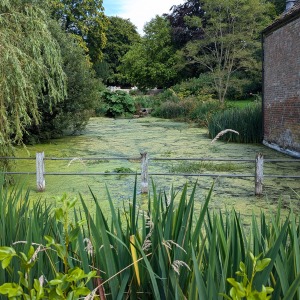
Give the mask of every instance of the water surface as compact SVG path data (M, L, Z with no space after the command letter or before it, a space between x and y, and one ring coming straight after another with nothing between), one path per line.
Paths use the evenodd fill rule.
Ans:
M157 161L153 158L229 158L236 159L240 158L254 160L257 153L263 153L265 158L291 159L291 158L259 144L240 144L218 141L212 144L207 135L207 130L190 124L161 119L147 117L138 119L120 119L92 118L82 135L66 137L43 144L28 146L26 151L21 149L16 153L20 157L35 157L35 153L44 151L46 157L74 157L73 161L56 161L46 160L46 172L105 172L109 173L122 169L140 173L140 162L132 160L98 160L84 161L84 157L140 157L140 153L147 152L150 158L149 173L193 172L197 163L201 173L218 174L246 174L253 175L255 170L254 162L228 162L208 163L172 161ZM264 194L261 198L254 195L254 178L224 178L176 176L152 176L157 189L169 193L171 187L179 192L185 183L189 184L191 190L196 181L198 186L196 196L198 209L214 182L214 188L213 197L210 205L210 209L221 209L233 207L242 214L249 215L253 212L257 213L261 210L275 210L281 198L283 207L292 205L297 210L299 205L300 179L272 179L266 178L264 182ZM36 191L35 176L29 175L21 178L31 190L31 195L34 200L41 197L50 201L55 197L60 196L65 192L71 196L78 196L79 191L86 201L91 201L90 188L106 209L107 203L106 185L116 205L122 207L124 202L132 198L135 176L98 176L94 175L86 176L80 175L72 176L50 175L46 176L46 190L43 194ZM265 174L293 175L299 175L300 161L295 159L295 163L265 163ZM35 171L35 161L23 161L18 161L15 168L19 171ZM138 191L140 188L140 179L138 175ZM141 206L144 200L140 198Z

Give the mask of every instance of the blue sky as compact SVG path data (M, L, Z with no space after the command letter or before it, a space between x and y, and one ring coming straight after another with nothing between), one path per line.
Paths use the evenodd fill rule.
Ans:
M176 5L184 3L184 0L104 0L103 5L105 9L105 14L108 16L118 16L123 18L130 19L133 24L137 26L138 31L141 35L143 33L142 29L146 22L148 22L157 15L161 15L164 13L168 13L170 8L174 5Z

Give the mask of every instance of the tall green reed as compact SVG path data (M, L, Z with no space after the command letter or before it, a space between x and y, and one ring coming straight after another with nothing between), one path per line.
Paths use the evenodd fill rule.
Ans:
M93 291L90 296L97 295L102 299L224 299L224 295L229 295L232 286L228 280L239 282L243 279L237 274L243 261L246 270L251 270L253 262L249 253L263 260L268 259L269 263L265 268L256 274L251 282L253 290L261 291L263 286L273 288L272 299L300 299L300 237L299 218L291 211L287 217L281 216L280 206L269 220L263 212L258 216L252 215L251 226L244 227L242 217L233 209L224 213L212 211L209 206L213 187L207 195L200 211L195 211L194 204L196 185L190 192L186 184L180 195L174 191L169 194L156 191L155 185L147 200L147 206L140 206L135 184L132 200L121 209L116 209L113 200L107 191L111 214L107 217L101 208L101 200L91 191L96 208L93 214L80 194L80 201L84 211L74 208L72 222L78 223L82 218L86 220L86 224L65 230L53 215L49 206L43 205L41 201L37 205L29 206L27 193L24 198L17 188L10 194L3 187L0 195L1 227L2 233L6 231L6 238L1 240L0 246L10 246L16 241L26 241L26 244L14 244L18 247L28 247L33 243L45 243L43 235L52 235L58 248L65 245L66 232L72 233L72 238L63 252L70 268L80 267L87 275L94 269L99 277L87 283L88 288ZM37 262L31 280L43 274L47 279L55 275L50 262L55 262L58 271L63 272L64 259L54 253L51 257L41 256ZM17 278L17 272L19 265L11 265L10 272L0 271L1 283ZM18 216L22 221L17 230L11 225L11 219L16 221Z
M17 185L11 188L6 187L4 178L0 178L0 246L13 246L17 250L21 250L27 253L29 250L32 243L39 244L44 243L44 235L51 234L56 231L57 225L50 213L51 207L40 201L38 201L33 204L30 203L29 192L24 192L21 186ZM18 277L17 269L12 268L10 274L0 269L0 282L5 282ZM33 272L34 275L46 273L50 271L49 266L41 260L36 265Z
M284 220L280 213L280 209L269 222L263 212L259 217L253 215L251 227L244 228L242 219L234 209L223 214L209 210L209 206L212 190L208 194L200 212L196 213L194 207L195 187L189 195L186 185L182 191L180 197L172 190L170 197L163 193L159 193L154 189L152 195L148 199L148 209L142 210L138 205L135 187L133 199L128 208L122 211L116 210L110 197L109 201L111 208L111 220L107 221L96 196L92 195L97 207L96 216L91 216L83 200L82 204L90 222L87 234L91 237L96 250L95 257L96 264L101 270L103 286L109 292L108 299L122 299L123 297L147 299L223 299L223 294L229 294L231 286L227 279L232 277L238 282L239 276L235 273L239 270L241 261L251 270L252 261L249 256L250 252L257 257L270 260L268 266L254 276L252 289L260 291L264 285L275 289L272 299L297 299L300 295L298 290L299 284L298 268L299 236L299 224L292 213ZM289 246L292 240L295 247ZM137 250L133 253L132 246ZM284 267L289 261L288 268Z
M232 108L216 114L212 116L208 123L209 137L214 138L220 132L226 129L232 129L240 133L238 135L234 133L230 132L219 138L223 140L228 140L233 142L244 143L257 143L261 142L262 138L262 114L261 103L255 103L243 108Z

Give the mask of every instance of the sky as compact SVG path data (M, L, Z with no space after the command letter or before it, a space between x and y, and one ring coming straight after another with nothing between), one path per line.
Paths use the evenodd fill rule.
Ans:
M164 13L169 13L169 9L174 5L176 5L184 3L184 0L104 0L103 4L105 11L104 10L105 15L110 16L118 16L125 19L129 19L136 26L139 33L143 35L143 29L144 25L157 15L161 15Z

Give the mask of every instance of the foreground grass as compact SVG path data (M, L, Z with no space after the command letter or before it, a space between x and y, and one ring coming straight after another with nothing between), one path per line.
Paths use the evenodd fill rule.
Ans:
M33 208L28 207L29 193L23 195L19 188L10 193L1 184L0 197L1 230L0 257L2 264L0 275L0 293L7 295L9 290L2 287L7 283L15 283L10 288L30 295L28 299L49 299L45 296L53 290L60 295L57 299L78 299L79 295L83 295L90 299L186 299L250 299L249 293L262 296L254 299L269 299L268 295L272 294L272 299L300 299L300 254L299 219L292 211L286 218L282 218L280 209L268 220L263 212L259 217L252 215L251 227L243 228L243 219L233 210L222 213L211 211L209 207L212 189L208 194L199 214L195 213L194 204L195 187L189 194L187 186L182 189L179 201L175 201L176 193L172 191L169 196L154 189L147 201L147 208L142 210L137 201L135 185L132 201L122 209L116 209L108 192L108 201L111 211L109 221L100 205L100 199L91 191L97 212L91 213L83 197L79 196L83 211L77 211L75 201L64 196L56 209L38 202ZM37 280L42 275L45 280L43 286ZM233 298L239 288L242 296ZM26 299L20 295L12 299Z

